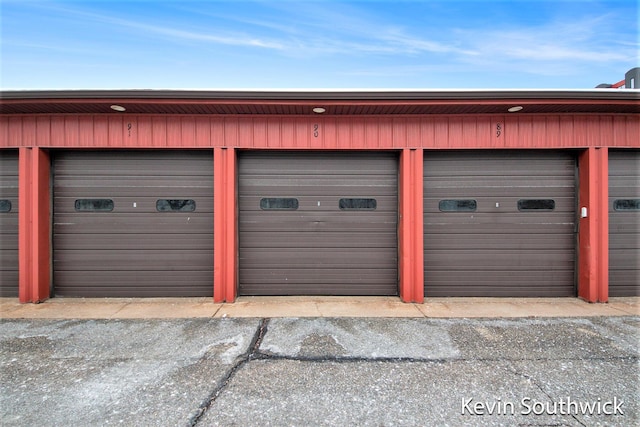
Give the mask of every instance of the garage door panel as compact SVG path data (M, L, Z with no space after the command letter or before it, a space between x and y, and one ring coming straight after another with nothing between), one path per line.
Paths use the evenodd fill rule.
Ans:
M505 230L501 228L500 232L489 234L463 233L437 234L431 233L425 239L424 244L425 250L456 250L463 247L469 250L485 250L492 247L500 247L504 250L548 250L549 246L548 236L545 234L529 234L526 240L524 239L519 240L510 238L509 234L502 234ZM573 249L574 245L570 238L563 238L553 247L563 251Z
M156 151L60 152L54 158L54 288L57 296L210 296L213 292L213 160L211 152L181 151ZM79 199L103 199L109 199L114 203L111 211L76 211L75 201ZM163 200L195 200L194 211L158 211L156 201Z
M167 194L160 194L154 197L123 197L121 191L118 192L118 197L105 193L97 193L86 189L74 192L72 197L65 197L59 192L54 203L54 209L59 213L75 213L75 201L78 199L106 199L113 200L114 208L109 214L130 213L144 213L142 214L156 213L160 215L173 214L184 215L190 212L157 212L156 205L157 201L165 199L174 200L183 200L192 199L196 201L195 212L202 212L213 213L213 207L212 194L208 192L202 192L198 194L191 192L174 192ZM135 188L129 191L135 193ZM101 213L95 212L91 214L99 214Z
M443 250L439 248L435 250L425 250L429 260L428 268L446 268L462 270L499 270L508 265L510 271L532 270L544 264L546 269L557 270L572 270L575 261L573 256L566 251L558 250L535 251L525 250L486 250L482 251L474 250ZM464 264L457 262L458 257L467 260Z
M209 251L184 250L176 251L172 249L168 250L151 250L147 251L122 249L110 250L58 250L53 262L57 270L79 270L86 269L91 271L116 269L121 270L179 270L183 271L204 268L211 262L211 255Z
M397 295L397 157L388 153L251 152L241 154L239 161L239 199L240 293L252 295L289 294L327 295ZM374 210L341 210L339 204L341 198L373 198L377 202ZM262 209L261 198L297 198L297 208L291 211Z
M575 160L571 153L518 151L487 151L478 152L426 152L424 168L424 202L425 296L574 296L575 246ZM555 205L553 210L519 210L518 201L528 199L551 199ZM441 200L475 200L475 211L464 211L466 204L461 204L459 211L441 211ZM455 203L442 209L457 209Z
M138 250L158 250L159 248L166 247L173 250L177 249L184 250L210 250L211 242L211 236L198 233L189 234L179 233L167 234L169 233L155 234L123 234L109 233L101 234L81 233L79 234L60 234L55 236L56 246L58 248L72 247L76 249L85 250L95 249L97 245L102 250L120 250L124 247L134 247Z
M339 232L325 231L321 234L315 233L308 233L276 231L274 232L263 232L261 239L250 239L246 232L240 232L240 238L244 243L243 247L248 248L285 248L298 247L321 248L330 248L337 247L358 249L361 248L389 248L389 242L395 240L396 233L382 233L379 235L366 232L360 233L356 235Z
M204 227L213 228L213 221L211 217L177 215L168 213L159 217L154 217L152 222L145 214L125 215L114 215L95 213L88 213L80 216L66 215L57 216L54 225L56 234L69 233L73 234L94 233L100 234L109 233L130 233L147 234L161 232L169 234L180 233L201 233Z
M364 284L371 283L384 284L391 280L396 280L395 272L385 269L372 270L368 268L364 269L342 268L336 268L328 271L324 268L290 268L285 270L259 269L253 269L246 274L244 283L254 285L287 283L285 282L289 281L302 284L339 284L343 283L347 280L351 283L360 283ZM321 278L320 282L317 278Z
M374 198L377 204L376 208L376 212L387 212L392 213L397 212L397 194L385 195L370 193L357 194L353 192L347 194L341 193L336 195L311 197L307 195L301 196L302 192L298 190L289 192L290 194L277 193L275 192L270 194L265 192L254 195L243 193L243 197L239 202L239 209L248 213L244 216L249 216L251 211L263 215L264 211L260 206L261 199L267 197L282 197L297 198L299 205L298 211L305 208L305 215L308 213L306 209L311 209L312 212L332 212L341 211L339 207L339 202L341 198ZM344 215L354 214L352 212L346 211L342 211ZM295 214L296 210L289 213ZM375 196L370 195L375 194Z
M640 296L640 210L616 210L615 205L616 200L623 199L640 199L640 150L610 150L609 155L609 296Z
M299 268L316 268L321 266L325 268L350 268L354 269L365 268L393 269L398 261L395 257L389 257L387 248L369 248L365 251L353 251L353 247L342 250L335 248L283 248L276 252L270 251L266 253L259 248L253 249L245 248L242 252L240 261L254 268L281 269L291 268L291 259L295 259L295 265Z
M64 271L59 273L60 280L75 293L84 294L90 294L96 297L146 297L151 293L157 293L167 297L201 296L211 290L211 281L209 272L194 272L189 274L186 280L184 271L112 271L108 274L90 275L84 272L74 271Z

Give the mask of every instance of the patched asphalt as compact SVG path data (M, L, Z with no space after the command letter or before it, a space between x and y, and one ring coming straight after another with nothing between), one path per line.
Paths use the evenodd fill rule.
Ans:
M501 426L505 425L554 426L640 426L640 349L640 316L616 317L562 318L440 319L410 318L215 318L144 320L50 320L8 319L0 321L0 424L8 426L196 426Z

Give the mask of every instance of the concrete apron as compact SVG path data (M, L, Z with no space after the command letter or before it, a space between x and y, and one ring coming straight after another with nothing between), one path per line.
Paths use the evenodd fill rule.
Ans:
M39 304L21 304L14 298L0 298L0 318L49 319L144 319L253 317L262 318L291 317L364 317L439 318L558 317L625 316L640 314L640 297L612 298L605 304L591 304L577 298L428 298L423 305L402 303L397 297L302 297L241 297L231 304L216 304L209 298L54 298Z

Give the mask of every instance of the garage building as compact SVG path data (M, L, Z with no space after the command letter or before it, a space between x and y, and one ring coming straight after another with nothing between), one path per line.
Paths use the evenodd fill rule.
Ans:
M590 90L410 91L0 91L0 273L0 293L32 303L52 297L211 296L217 301L233 301L240 295L396 295L408 303L441 296L578 296L592 302L606 302L610 296L640 295L640 104L637 89L596 89Z

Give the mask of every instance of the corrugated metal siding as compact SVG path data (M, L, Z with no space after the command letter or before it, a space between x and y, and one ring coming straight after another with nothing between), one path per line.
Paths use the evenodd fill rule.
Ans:
M18 297L18 291L18 180L18 153L14 150L2 150L0 153L0 200L8 200L11 206L9 211L5 212L0 212L0 297ZM9 207L5 204L5 210Z
M164 296L211 296L213 292L213 158L211 152L184 151L93 152L59 152L54 159L54 265L54 293L60 296L141 297ZM157 199L191 199L196 201L196 210L192 212L156 212ZM74 205L76 199L111 199L114 203L113 212L76 212Z
M391 153L279 152L246 152L239 156L239 292L245 295L397 295L397 249L398 163L397 156ZM269 197L286 197L299 199L299 209L288 211L260 209L260 200ZM374 198L378 202L375 210L344 211L338 207L340 198Z
M271 117L257 116L210 116L132 115L117 115L0 116L0 147L38 146L44 147L200 148L218 146L245 148L306 149L381 149L404 148L462 149L485 148L561 148L594 146L639 147L640 115L474 115L376 116L334 117L328 116L306 117L280 116Z
M497 151L489 152L425 152L424 179L424 200L425 296L575 296L574 282L575 256L575 161L572 154L564 152ZM477 212L440 212L439 201L450 199L471 199L477 201ZM554 199L556 204L555 210L520 212L517 206L519 199Z
M609 156L609 272L609 296L640 296L640 211L636 210L624 211L614 210L614 200L623 199L640 199L640 151L627 151L610 151Z

